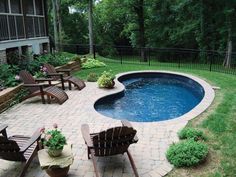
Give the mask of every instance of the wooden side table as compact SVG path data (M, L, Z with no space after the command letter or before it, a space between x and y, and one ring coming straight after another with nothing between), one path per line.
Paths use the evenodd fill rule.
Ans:
M47 149L43 149L39 151L38 152L38 156L41 168L45 170L50 177L66 177L68 173L70 166L73 162L74 158L72 152L72 146L70 145L65 145L62 152L61 156L57 157L52 157L48 155Z

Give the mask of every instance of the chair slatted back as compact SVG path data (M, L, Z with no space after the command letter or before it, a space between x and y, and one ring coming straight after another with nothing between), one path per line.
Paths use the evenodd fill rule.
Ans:
M24 84L36 84L35 80L31 74L25 70L21 70L23 71L20 71L19 75ZM31 93L35 92L36 91L40 89L37 87L30 87L28 88Z
M0 158L5 160L16 161L24 161L26 160L23 154L23 153L20 152L20 148L16 141L12 140L10 140L7 138L3 136L0 136Z
M117 127L111 128L105 131L103 131L99 133L92 137L93 144L94 146L95 156L109 156L111 155L122 154L127 151L128 148L130 144L134 143L134 135L135 137L137 131L135 129L124 126L120 126L122 127Z
M43 65L45 66L44 67L48 70L46 71L50 74L51 73L57 73L57 72L54 66L51 65L47 63ZM54 80L58 80L61 78L58 76L49 76Z

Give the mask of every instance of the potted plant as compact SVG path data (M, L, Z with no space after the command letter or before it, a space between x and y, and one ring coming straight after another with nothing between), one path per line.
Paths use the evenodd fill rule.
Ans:
M53 157L56 157L61 155L64 145L66 145L66 139L65 137L58 128L57 124L54 124L53 126L54 128L45 132L45 128L41 131L44 135L42 139L43 145L45 145L48 150L48 154Z
M100 77L99 78L97 82L98 82L98 86L101 88L113 88L115 84L114 80L115 78L115 76L110 72L112 71L104 71Z

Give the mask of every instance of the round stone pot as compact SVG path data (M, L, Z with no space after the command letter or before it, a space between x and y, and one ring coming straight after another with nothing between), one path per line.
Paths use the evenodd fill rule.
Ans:
M112 81L112 82L113 83L105 88L110 89L114 88L115 83L116 82Z
M63 149L56 150L48 149L48 152L49 156L53 157L57 157L61 155Z
M51 177L67 177L70 166L63 168L52 168L46 169L46 173Z

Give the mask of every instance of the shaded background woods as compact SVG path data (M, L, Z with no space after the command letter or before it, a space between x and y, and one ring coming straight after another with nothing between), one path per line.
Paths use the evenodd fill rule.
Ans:
M147 60L147 53L142 48L183 48L198 49L204 52L208 50L225 51L223 64L230 67L232 53L236 47L235 43L236 37L236 0L230 0L224 1L216 0L201 1L179 0L103 0L101 1L93 1L93 9L92 13L93 21L93 30L94 44L104 46L102 52L107 55L113 55L118 52L116 48L111 46L129 46L135 48L141 48L140 53L143 59ZM60 15L61 21L57 24L61 26L59 43L68 44L89 44L89 32L88 28L89 10L89 1L84 0L79 2L74 0L56 0L60 5ZM53 29L53 18L52 1L49 1L49 21L50 33L53 38L55 32Z

